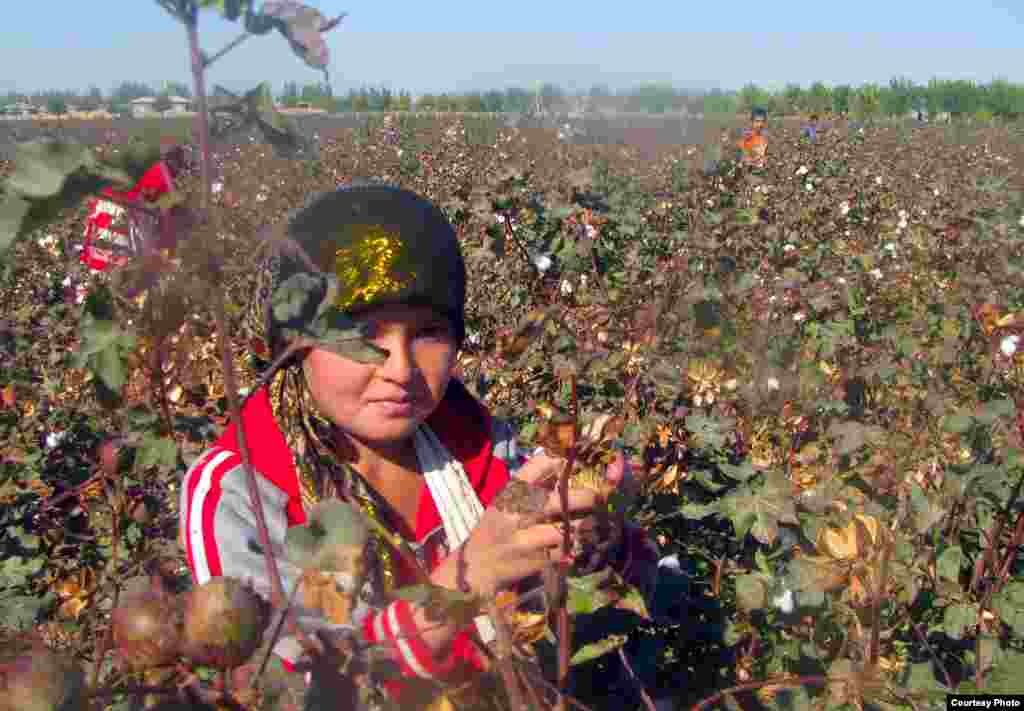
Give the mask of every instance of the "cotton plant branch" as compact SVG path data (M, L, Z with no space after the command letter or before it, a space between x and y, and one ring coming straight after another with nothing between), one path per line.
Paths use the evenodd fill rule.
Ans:
M265 558L270 585L271 604L285 616L289 617L289 607L271 545L265 515L246 437L233 361L226 306L222 292L214 288L213 293L218 345L221 355L226 397L228 401L231 422L235 426L250 497ZM191 58L192 75L197 106L196 121L199 135L201 162L201 206L203 213L215 220L208 209L212 201L212 187L213 165L210 142L210 127L205 85L205 72L202 53L199 43L197 13L193 12L185 23ZM298 626L293 618L288 618L288 629L306 650L322 653L322 645L308 637Z
M750 682L738 685L722 690L694 705L690 711L701 711L712 708L726 697L739 693L756 690L764 687L771 686L777 689L792 688L808 685L820 685L827 684L831 679L826 676L802 676L795 678L791 677L775 678L754 682Z
M571 629L568 611L567 580L568 568L559 561L555 578L557 586L557 634L559 645L558 686L560 694L557 711L566 711L566 695L571 655ZM571 521L569 507L569 477L575 462L577 452L576 443L579 437L579 418L576 377L573 373L570 377L572 412L574 427L573 436L566 463L560 475L558 485L563 527L562 560L568 559L572 551L571 530Z

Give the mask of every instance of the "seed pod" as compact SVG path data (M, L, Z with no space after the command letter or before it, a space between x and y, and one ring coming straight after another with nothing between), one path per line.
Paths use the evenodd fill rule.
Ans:
M195 663L223 670L242 665L250 658L262 642L264 632L269 622L269 606L255 591L233 578L217 577L190 591L185 600L183 654Z
M87 706L85 676L82 670L73 660L55 652L38 640L23 639L5 647L0 654L0 711L85 711Z
M180 601L175 596L161 595L151 591L146 591L126 597L112 614L112 633L114 644L125 667L133 672L173 663L180 653L182 638L182 617Z

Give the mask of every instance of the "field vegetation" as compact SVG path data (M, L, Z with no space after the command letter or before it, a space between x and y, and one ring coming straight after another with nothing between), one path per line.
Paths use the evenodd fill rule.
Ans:
M459 231L470 275L466 346L460 357L460 375L494 412L518 425L525 445L545 443L563 426L565 453L589 466L615 446L625 449L643 482L642 494L629 512L679 565L650 608L606 576L569 578L572 637L546 638L534 617L513 612L503 622L521 644L500 649L503 694L456 704L514 708L520 693L544 708L572 662L564 690L589 708L648 708L655 689L671 689L676 708L813 709L943 709L948 692L1019 692L1024 665L1024 250L1024 129L1009 112L982 122L968 108L946 125L890 120L871 108L855 123L836 115L812 142L801 134L801 119L772 118L768 168L752 172L735 162L733 123L711 124L698 142L669 143L638 132L617 144L566 142L553 127L515 127L488 116L427 117L401 113L310 135L272 110L265 87L240 98L235 116L262 137L216 121L192 135L194 168L173 198L153 209L151 231L181 236L175 252L150 250L112 275L87 273L77 261L86 192L133 170L156 135L132 143L123 132L79 144L59 135L46 141L61 159L23 152L1 168L0 233L13 239L0 266L0 614L6 643L0 653L0 683L11 685L34 657L36 686L120 710L183 696L183 708L276 708L271 698L248 692L262 659L213 663L170 644L146 666L110 636L115 614L146 589L164 606L193 595L177 532L178 484L186 467L237 414L238 400L267 367L243 326L255 265L292 212L312 195L356 180L379 179L416 190L441 206ZM466 614L461 597L434 593L440 615ZM151 122L153 134L192 132L193 125ZM330 664L315 668L314 688L343 673ZM437 710L455 704L445 691L424 697ZM307 708L335 708L311 693ZM634 675L611 676L625 658Z

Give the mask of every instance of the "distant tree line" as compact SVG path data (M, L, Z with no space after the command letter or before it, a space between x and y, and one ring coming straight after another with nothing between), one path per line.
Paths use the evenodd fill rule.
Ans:
M1024 86L998 77L987 84L966 80L931 79L927 84L918 84L904 77L894 77L888 84L866 83L856 87L849 85L828 86L819 80L806 88L796 84L790 84L773 93L752 83L743 87L734 97L737 110L746 112L753 106L761 106L776 114L835 114L869 120L880 116L899 117L920 113L932 116L947 114L953 119L965 117L1015 119L1024 115Z
M932 79L926 84L918 84L903 77L895 77L886 84L866 83L859 86L844 84L830 86L819 80L806 87L793 83L773 91L751 83L736 91L699 91L680 89L664 83L651 83L616 91L599 84L587 90L571 92L549 82L530 88L518 87L459 93L427 93L414 97L410 91L381 87L364 87L336 96L327 83L286 82L277 98L281 105L289 107L304 105L333 112L372 111L550 112L555 113L602 110L622 112L663 113L687 112L722 115L748 112L754 106L764 107L773 115L814 114L848 116L866 120L884 116L901 117L920 112L933 116L944 113L955 119L965 117L1015 119L1024 115L1024 85L997 78L986 84L965 80ZM70 105L84 111L103 107L116 114L129 114L131 100L151 95L169 106L169 96L192 97L188 84L166 81L155 87L142 82L122 81L105 94L95 85L86 91L54 90L24 94L10 92L0 99L0 106L26 100L55 114L65 113Z

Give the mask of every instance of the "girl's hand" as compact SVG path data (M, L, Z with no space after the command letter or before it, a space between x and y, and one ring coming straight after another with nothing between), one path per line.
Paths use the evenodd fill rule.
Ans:
M526 489L521 484L534 484L547 493L540 511L534 514L529 506L489 507L465 543L440 564L430 578L436 584L455 589L469 589L487 596L539 573L552 563L561 560L562 533L561 526L561 501L555 485L566 461L540 452L520 468L510 486ZM601 510L605 498L596 491L586 488L575 488L569 490L569 512L574 518L570 538L574 543L579 536L599 544L601 539L614 537L618 527L609 528L607 513ZM606 479L610 485L629 496L635 493L636 485L624 457L620 454L606 470Z

